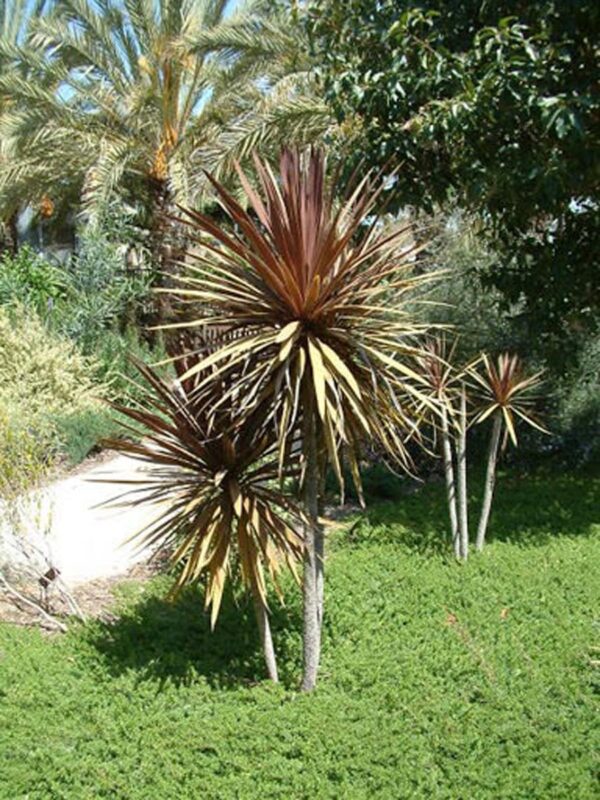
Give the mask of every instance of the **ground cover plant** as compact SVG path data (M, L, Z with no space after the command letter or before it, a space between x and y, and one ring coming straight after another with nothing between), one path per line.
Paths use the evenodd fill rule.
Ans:
M168 579L123 587L119 620L75 626L66 636L47 638L38 631L0 625L0 798L83 800L94 798L200 797L213 798L449 798L511 799L594 798L593 753L598 740L592 687L598 656L594 646L594 612L599 597L595 565L600 554L597 475L544 474L503 476L505 488L493 510L487 551L459 567L441 538L448 525L443 481L394 502L374 503L365 517L332 534L328 570L330 585L321 683L313 695L295 692L301 668L301 598L274 612L273 631L280 655L282 686L261 682L263 666L251 603L227 596L214 634L194 592L171 606L162 599Z

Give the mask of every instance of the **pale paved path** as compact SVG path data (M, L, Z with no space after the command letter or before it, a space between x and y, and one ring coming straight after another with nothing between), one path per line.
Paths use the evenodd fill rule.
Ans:
M125 574L133 565L148 558L152 553L147 549L140 552L138 545L123 542L150 521L157 510L141 506L122 508L98 507L122 493L127 488L115 483L98 483L93 480L120 477L132 478L144 468L142 463L124 456L116 455L109 459L54 482L44 489L40 500L22 515L26 522L23 527L34 542L49 552L52 564L60 569L63 579L69 586L95 579Z

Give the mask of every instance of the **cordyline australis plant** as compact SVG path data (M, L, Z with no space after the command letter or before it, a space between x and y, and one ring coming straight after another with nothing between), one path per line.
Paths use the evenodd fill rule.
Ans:
M449 346L445 336L441 335L427 340L424 346L424 353L419 359L418 363L432 394L439 404L439 414L430 414L435 438L439 434L440 447L443 461L452 540L454 552L457 558L464 558L468 547L468 535L462 518L460 526L457 508L457 484L455 476L453 453L454 429L458 429L460 443L462 430L461 419L457 417L456 400L461 399L460 383L463 373L456 370L453 364L456 342ZM464 462L466 455L464 448L459 447L458 457L462 456ZM464 492L461 481L460 492L461 498ZM459 479L465 470L459 468Z
M477 409L474 419L475 424L481 423L490 418L494 420L489 448L484 495L476 540L476 549L483 550L492 503L496 477L496 468L502 433L504 429L504 445L510 440L514 446L518 445L516 426L518 422L522 421L542 432L548 433L538 420L534 411L538 398L536 393L541 383L541 371L528 377L518 356L505 353L498 357L496 366L485 353L480 357L484 367L482 374L475 369L468 370L474 387L474 394L477 404Z
M413 261L419 248L409 240L407 229L382 234L376 221L364 224L381 194L368 177L359 182L339 207L334 203L335 188L327 188L325 156L314 150L304 154L287 150L282 153L278 177L266 162L254 159L260 187L255 189L241 170L237 172L250 204L247 211L217 181L212 180L219 201L232 228L229 232L201 213L185 212L198 246L175 294L203 310L197 319L183 324L226 332L222 346L188 370L187 377L212 369L197 385L198 394L216 378L227 378L220 404L234 404L240 414L261 415L276 430L281 470L294 454L297 431L302 459L301 489L306 515L303 585L304 611L304 689L314 688L319 663L323 606L323 534L318 518L324 474L331 464L343 493L342 462L347 463L360 494L359 445L366 439L378 439L398 463L406 467L411 463L404 438L414 434L417 423L413 409L429 402L425 380L413 369L424 327L414 320L408 305L419 285L432 278L412 276Z
M222 380L209 383L203 392L189 397L198 380L190 379L168 384L150 367L137 363L145 382L137 408L114 406L122 414L145 430L146 438L141 442L111 440L108 444L115 449L147 463L150 467L136 478L120 482L129 485L123 501L128 504L156 504L159 510L155 520L134 536L141 544L163 546L171 551L171 560L179 569L172 594L205 578L206 606L211 608L211 622L214 627L218 615L227 576L238 564L243 583L252 592L268 673L277 682L277 666L268 617L266 572L277 590L276 574L286 563L295 575L295 564L301 556L302 542L298 532L303 515L296 505L272 484L282 472L279 465L277 437L273 431L252 418L240 419L231 405L215 407L224 388ZM284 477L298 477L298 458L291 457L283 469ZM180 373L190 362L176 362Z

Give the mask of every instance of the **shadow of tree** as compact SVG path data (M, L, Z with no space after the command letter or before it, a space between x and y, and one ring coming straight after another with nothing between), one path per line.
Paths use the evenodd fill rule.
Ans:
M156 682L160 690L165 683L188 684L202 676L211 687L234 689L263 680L266 674L252 605L246 596L236 599L231 592L226 594L216 628L212 632L199 591L188 590L175 602L167 602L160 593L166 587L161 582L147 586L141 599L124 605L117 620L86 626L84 634L114 676L134 671L137 680ZM542 545L555 536L589 536L600 523L600 480L578 474L538 474L524 476L513 473L499 476L488 540L508 541L524 546ZM451 557L444 484L439 483L428 485L395 501L375 503L352 524L340 529L331 543L333 548L388 543L406 547L421 554ZM295 686L300 672L301 652L301 614L299 593L290 591L291 605L285 607L273 600L271 619L282 683ZM469 500L472 532L476 527L481 498L481 485L472 480Z
M189 590L172 603L156 593L124 607L115 621L97 623L87 633L88 640L102 659L110 674L115 676L134 671L138 681L158 682L159 691L167 681L179 685L189 684L203 676L209 685L216 688L238 688L242 684L253 684L267 678L252 604L245 598L236 600L230 593L223 598L223 605L214 632L210 628L209 615L205 612L199 591ZM297 608L284 607L276 600L272 602L271 621L282 679L285 683L298 668L300 617Z
M503 541L525 546L542 545L555 536L590 536L595 526L600 526L600 481L597 477L573 473L560 474L540 472L532 475L500 474L498 478L487 541ZM449 554L450 546L448 514L444 485L440 482L422 489L395 502L380 502L373 505L343 536L343 540L355 544L370 542L397 543L423 554ZM476 530L482 498L483 485L473 477L469 486L470 529L473 537Z

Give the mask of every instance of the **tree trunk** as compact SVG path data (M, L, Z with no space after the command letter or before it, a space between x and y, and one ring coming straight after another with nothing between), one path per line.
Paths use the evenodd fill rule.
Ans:
M455 556L459 559L461 552L461 545L459 537L457 512L456 497L456 491L452 453L449 430L447 410L444 406L442 410L442 447L446 484L449 513L452 539Z
M460 539L460 558L464 560L468 558L469 541L468 522L467 485L467 464L466 441L467 425L466 402L466 393L463 386L461 395L459 432L457 457L458 467L458 503Z
M185 258L185 249L179 240L181 238L176 224L169 215L175 213L172 196L167 181L150 177L149 184L150 201L149 232L149 242L152 265L154 286L161 289L175 288L176 283L172 280L178 269L175 263ZM156 335L152 328L173 322L175 317L175 310L172 296L162 292L155 296L152 310L146 324L148 328L148 337L151 344L155 343Z
M7 222L7 227L9 235L9 245L10 251L13 256L17 254L19 247L18 221L19 215L18 210L11 214Z
M318 523L318 503L319 481L315 420L310 410L305 409L304 436L304 450L306 461L304 481L304 499L305 511L308 521L305 527L303 590L303 677L301 687L302 691L311 691L316 684L320 655L321 635L320 612L319 608L322 601L322 537Z
M495 417L489 448L485 486L481 512L477 533L476 544L476 548L481 551L484 546L485 538L492 504L496 475L496 468L502 425L502 418L501 413L497 413Z
M321 641L322 635L323 612L324 604L324 532L322 527L317 520L315 527L315 562L317 595L317 617L319 628L319 642Z
M2 229L2 234L0 237L0 253L7 253L14 256L18 253L18 211L15 211L9 216L3 219L0 225Z
M253 590L256 617L267 670L269 677L274 683L278 683L278 672L275 652L272 637L269 618L267 609L257 590Z

